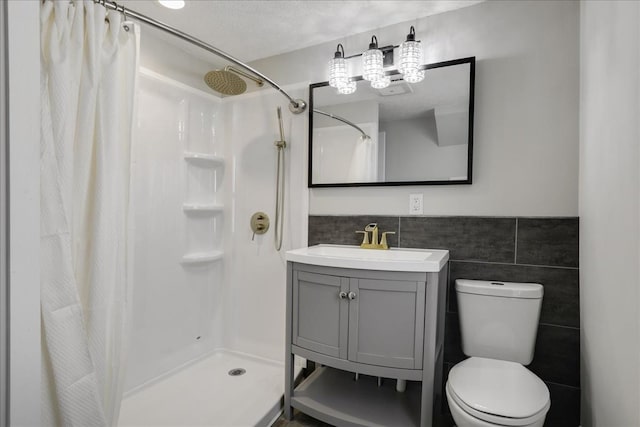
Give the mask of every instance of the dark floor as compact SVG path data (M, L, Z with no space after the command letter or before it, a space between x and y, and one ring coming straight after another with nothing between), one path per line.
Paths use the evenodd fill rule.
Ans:
M294 410L294 416L292 420L288 422L282 415L271 427L331 427L331 425L315 419L296 410Z

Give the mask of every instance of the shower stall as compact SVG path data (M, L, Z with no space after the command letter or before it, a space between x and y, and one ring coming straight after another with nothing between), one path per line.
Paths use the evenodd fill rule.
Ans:
M128 270L130 288L127 323L129 331L123 399L118 420L118 426L154 425L269 426L279 415L284 386L285 250L306 244L307 192L304 186L307 124L303 112L307 84L283 89L268 78L214 47L145 16L108 1L93 0L104 7L172 34L176 40L168 42L141 25L141 66L136 82L131 162ZM158 58L177 62L170 52L183 49L185 40L234 64L200 77L212 87L226 84L228 98L205 87L195 88L185 64L169 71ZM256 212L264 212L278 224L278 239L271 228L266 234L255 235L250 228L250 217ZM269 83L272 88L244 94L242 78ZM282 162L286 137L287 163ZM288 112L279 117L282 106Z
M282 88L260 72L203 41L108 0L60 2L40 1L42 78L40 154L40 299L42 319L42 350L41 425L200 426L270 426L279 414L284 390L286 250L306 244L307 190L304 186L307 122L304 114L307 84ZM279 233L254 234L250 221L255 212L276 222ZM233 96L224 97L204 84L219 77L233 88ZM242 77L272 86L244 94ZM206 71L220 65L220 57L226 63L214 77ZM186 47L193 45L201 48L205 59Z
M275 193L277 152L273 142L281 138L275 109L283 103L282 97L273 89L225 98L190 87L153 70L142 69L139 76L137 122L133 142L133 269L132 326L125 389L119 425L203 425L236 426L270 425L279 413L284 384L285 259L282 252L274 249L274 232L253 236L248 220L255 211L263 211L273 218L276 207ZM306 190L303 186L306 124L301 117L283 113L284 132L289 142L285 175L286 194L283 250L304 245L306 222ZM304 87L287 89L301 96Z

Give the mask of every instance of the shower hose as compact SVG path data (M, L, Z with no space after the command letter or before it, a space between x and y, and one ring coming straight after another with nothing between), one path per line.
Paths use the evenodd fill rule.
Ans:
M277 149L277 171L276 194L275 227L275 237L274 241L275 249L279 252L282 246L283 234L284 203L285 189L284 183L285 173L285 154L286 142L284 138L284 134L281 111L281 107L277 107L277 112L280 134L280 140L275 142Z

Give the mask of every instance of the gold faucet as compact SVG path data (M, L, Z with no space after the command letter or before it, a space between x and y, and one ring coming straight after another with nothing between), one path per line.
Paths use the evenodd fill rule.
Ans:
M364 231L356 231L356 233L363 233L364 235L363 240L360 247L366 249L381 249L388 250L389 248L387 241L387 234L395 234L395 232L383 232L382 237L380 241L378 241L378 237L379 229L377 223L371 223L366 226L365 227ZM371 240L369 240L369 233L371 233Z

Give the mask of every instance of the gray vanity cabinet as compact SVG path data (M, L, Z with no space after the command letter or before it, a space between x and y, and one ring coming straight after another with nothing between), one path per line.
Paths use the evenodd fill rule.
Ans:
M293 343L300 347L326 355L346 359L348 350L347 343L348 330L347 326L349 305L346 298L349 291L349 279L341 277L295 270L293 274Z
M285 389L285 415L290 418L292 407L335 426L414 426L427 427L432 425L433 411L441 398L444 318L447 273L447 263L437 272L374 271L313 265L289 261L287 272L287 319ZM313 361L320 367L295 388L293 374L294 354ZM405 393L396 391L397 379L408 381ZM355 373L361 374L356 382Z
M408 369L420 369L422 365L422 353L424 318L424 298L425 282L389 280L363 279L351 278L350 283L350 291L355 298L349 301L349 313L348 360L366 364Z
M294 345L329 356L367 364L409 369L420 369L422 364L422 344L424 320L424 282L368 279L351 278L293 270L293 322L292 341Z

